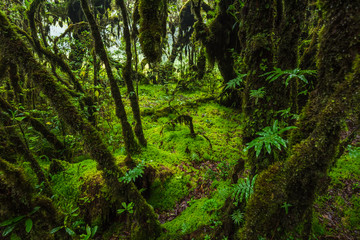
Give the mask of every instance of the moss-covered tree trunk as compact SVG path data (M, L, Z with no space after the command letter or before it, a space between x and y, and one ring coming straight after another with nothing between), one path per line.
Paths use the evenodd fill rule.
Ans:
M212 23L208 26L204 24L201 14L201 1L194 5L194 10L197 20L194 26L196 39L199 39L206 48L206 51L211 64L215 62L218 64L218 68L222 76L225 84L237 77L234 67L234 60L231 51L235 51L239 49L239 44L237 36L236 28L233 26L237 26L235 20L228 12L229 7L234 4L234 0L219 0L216 16ZM226 106L239 107L241 106L241 99L236 91L232 91L231 89L227 89L221 94L220 103Z
M13 64L10 64L9 69L9 74L11 85L14 91L14 94L16 98L16 102L22 105L24 104L24 100L23 93L20 83L21 78L18 72L18 68L17 65Z
M164 34L163 31L165 27L161 24L165 24L166 29L166 22L163 21L162 14L161 10L166 11L163 5L166 4L164 0L139 0L139 5L138 5L140 17L139 42L140 41L142 51L146 58L149 63L155 63L161 61L162 49L162 42Z
M127 115L122 99L120 91L116 80L113 74L106 50L101 37L100 32L94 17L91 12L88 4L86 0L81 0L81 5L83 9L85 15L89 23L91 31L95 44L95 49L101 60L104 63L107 75L109 79L111 91L115 103L116 113L117 117L120 119L122 126L122 130L124 138L125 143L125 147L129 154L138 151L139 149L138 145L134 137L133 131L129 122L128 123Z
M276 239L286 239L290 236L296 237L296 229L307 231L303 226L306 216L312 205L321 179L326 177L328 169L335 156L340 136L341 122L346 118L351 107L360 105L360 56L358 51L360 44L360 40L356 37L360 31L360 1L342 1L320 0L325 17L325 27L321 33L320 50L318 56L319 65L318 74L319 85L307 104L302 114L309 119L313 119L313 125L303 128L309 123L301 120L299 128L307 131L301 132L300 142L292 147L291 156L283 163L276 163L271 166L259 176L255 185L254 194L250 199L245 213L246 225L239 233L239 239L257 239L261 237ZM283 204L291 204L286 212ZM316 106L315 111L309 111L311 106ZM305 234L302 239L308 239Z
M0 56L18 64L29 74L33 81L49 99L52 105L59 115L61 119L69 125L73 131L82 134L87 151L91 154L92 158L96 160L99 168L102 172L103 177L111 190L111 200L120 207L122 202L133 202L135 205L134 220L134 239L153 239L160 234L161 228L156 215L152 207L148 205L133 183L128 184L120 183L117 179L125 174L115 164L115 159L109 151L94 127L85 119L82 116L71 101L70 97L58 83L57 84L51 74L40 64L36 60L26 45L16 33L4 13L0 11Z
M278 90L278 84L270 84L262 74L272 69L274 65L273 61L274 55L273 44L272 40L274 16L274 8L272 0L261 1L257 0L256 1L248 0L242 10L242 27L239 32L240 39L243 44L242 49L242 54L244 61L247 75L246 79L245 88L243 94L243 110L246 122L244 132L244 145L250 142L257 137L255 134L265 127L271 125L274 114L278 107L277 105L287 101L286 97L282 102L279 98L285 95L279 96L275 94ZM274 155L265 153L263 150L257 158L252 147L248 152L248 160L252 167L251 175L255 175L256 173L261 171L274 161ZM259 88L266 92L262 98L255 95L251 96L251 91L259 91Z
M31 116L25 115L26 116L24 120L30 123L33 128L37 131L42 134L42 135L49 143L53 145L56 150L63 156L67 159L70 157L70 153L63 143L58 139L56 135L49 131L44 124L39 121ZM8 112L9 114L16 111L20 113L22 112L11 105L5 100L4 99L0 97L0 107L4 112Z
M290 70L294 69L298 67L298 46L300 35L302 31L303 22L305 17L305 12L307 5L308 0L293 1L291 0L284 0L281 5L279 0L278 3L283 8L282 14L277 14L281 16L281 20L278 32L279 39L277 53L277 67L283 70ZM284 85L274 88L274 95L281 95L286 94L288 101L282 103L283 110L289 106L294 114L298 112L297 96L298 92L298 82L294 79L288 86L284 88ZM286 99L278 99L283 101Z
M123 0L117 0L117 3L120 7L123 20L124 26L123 26L126 51L126 63L123 69L123 77L125 81L127 88L134 118L136 122L134 131L137 138L142 146L146 146L147 144L143 131L141 120L140 109L137 95L135 91L132 79L133 74L132 67L132 62L131 41L129 27L127 10Z
M50 198L52 195L52 190L45 174L37 160L36 160L34 156L30 151L27 144L22 141L22 140L15 130L15 125L13 125L14 123L10 117L3 112L1 110L0 115L0 123L1 121L3 128L4 126L4 131L7 135L10 142L12 142L16 149L16 152L24 156L25 161L29 161L31 169L33 170L36 175L38 179L38 184L44 186L44 191Z
M16 227L14 231L24 239L49 239L50 231L54 226L58 226L63 222L60 215L50 199L42 195L38 195L28 179L26 177L23 170L8 162L0 157L0 182L0 192L5 194L0 194L0 222L24 215L28 215L36 206L40 210L29 216L32 220L34 225L35 226L30 234L25 232L24 228Z
M38 38L38 34L36 26L35 15L40 6L44 3L44 0L35 0L30 4L30 8L27 12L27 16L29 21L29 25L31 33L31 37L24 31L19 28L17 30L24 35L25 35L30 43L35 46L35 49L40 56L45 56L48 61L55 66L59 66L61 70L65 72L68 76L70 80L73 84L75 89L79 92L85 95L85 96L79 106L87 106L88 120L93 124L95 124L95 119L94 114L95 110L93 100L83 88L79 82L75 75L72 71L69 64L60 56L56 54L49 50L49 48L43 46Z

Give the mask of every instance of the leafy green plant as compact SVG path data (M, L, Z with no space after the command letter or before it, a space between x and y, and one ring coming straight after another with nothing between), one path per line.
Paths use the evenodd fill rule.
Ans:
M249 198L253 192L254 183L255 183L257 175L256 175L250 180L247 178L243 179L239 179L237 184L233 184L232 189L232 196L234 200L234 205L237 206L239 202L242 202L244 198L247 202Z
M70 204L66 207L65 212L65 216L62 227L60 226L53 228L50 232L50 234L54 234L59 231L63 229L65 229L66 233L72 237L76 236L76 234L72 229L77 225L78 227L78 223L77 222L73 222L74 218L78 216L80 214L77 212L79 209L78 207L73 209L73 205L71 204Z
M209 236L208 234L204 236L204 240L211 240L210 234Z
M80 236L81 240L86 240L90 239L94 237L97 231L98 227L98 226L91 227L88 225L86 225L86 234L81 234Z
M125 173L125 175L124 176L119 178L120 183L121 182L130 183L131 181L135 181L138 177L142 177L142 174L143 176L145 166L144 162L141 162L134 168Z
M290 80L294 78L300 79L302 81L307 84L308 84L308 80L305 77L305 75L315 75L317 72L314 70L302 70L298 68L296 68L292 70L281 70L280 68L276 68L275 66L274 71L272 71L268 72L260 76L267 76L266 80L267 80L270 82L272 82L276 80L280 77L283 76L287 76L284 83L286 87L287 86L288 86Z
M269 154L271 153L271 144L280 150L282 145L285 149L286 147L286 140L285 140L279 135L286 131L297 128L294 126L289 126L284 128L280 128L278 125L278 121L276 119L273 125L274 126L269 126L262 129L262 131L255 133L260 136L256 138L252 141L248 143L247 142L247 147L243 150L246 151L251 148L254 147L256 152L256 156L257 158L260 154L263 147L263 145Z
M284 202L282 206L280 207L285 209L285 213L288 214L288 211L289 207L293 206L292 205L288 203Z
M131 214L134 212L134 204L135 203L131 202L128 204L127 204L124 202L122 202L123 209L122 207L122 209L118 209L117 212L119 214L120 214L126 211Z
M29 234L33 227L33 222L30 216L37 212L40 208L41 207L35 207L29 214L25 215L18 216L4 221L0 223L0 228L5 227L7 227L3 230L2 235L4 237L8 236L15 228L16 226L17 225L24 220L25 220L25 231Z
M236 210L235 210L231 216L231 217L235 224L239 225L244 221L244 217L242 212L238 209Z
M290 106L289 108L277 111L278 115L279 113L281 117L286 118L290 118L295 120L299 120L299 116L300 117L298 114L294 114L290 112L291 110Z
M259 99L263 98L265 96L266 92L264 89L266 88L262 87L256 90L250 90L250 96L251 98L255 98L255 104L257 104Z
M237 77L227 82L226 85L225 90L230 89L236 89L236 86L241 86L242 81L243 83L243 79L246 75L247 77L247 74L238 74Z

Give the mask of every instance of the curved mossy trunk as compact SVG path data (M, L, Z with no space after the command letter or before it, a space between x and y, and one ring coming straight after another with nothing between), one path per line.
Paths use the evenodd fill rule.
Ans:
M318 51L319 35L320 30L322 25L322 21L318 19L318 23L317 26L313 28L311 36L310 35L311 38L309 46L305 49L301 56L299 60L299 68L302 69L315 70L317 69L316 62L316 56ZM301 92L305 91L305 93L311 92L313 89L317 84L317 77L315 76L308 76L307 79L309 83L308 84L304 86L299 88L299 92ZM298 97L298 110L300 113L305 106L308 99L308 94L300 94Z
M14 231L22 237L22 239L49 239L50 231L53 227L62 224L62 217L58 212L49 198L37 194L35 189L25 175L23 170L14 166L14 165L8 162L0 157L0 182L0 192L5 194L0 194L0 222L24 215L32 219L34 227L31 233L25 233L25 229L17 227ZM29 215L37 206L39 210L31 215Z
M329 167L333 162L339 143L341 123L347 116L352 107L360 105L360 56L358 51L360 44L360 40L356 37L360 30L360 1L342 1L322 0L321 3L326 17L325 26L321 34L320 49L318 56L319 65L318 77L319 85L307 104L307 106L302 113L306 119L313 119L313 125L309 128L303 128L309 123L305 121L300 122L299 129L305 129L297 140L303 140L292 147L291 156L283 163L276 163L271 166L258 177L255 185L254 192L248 204L245 216L246 224L239 234L240 239L257 239L261 237L276 239L286 239L290 236L296 237L296 229L304 232L301 238L308 239L308 228L303 224L308 221L307 214L311 209L317 189L320 187L321 181L327 174ZM291 204L286 212L283 204ZM308 111L311 106L316 106L315 111Z
M101 60L104 63L107 75L109 79L111 91L115 103L116 113L117 117L120 119L122 126L122 130L124 138L125 143L125 147L128 153L133 153L139 150L138 144L135 140L133 132L130 124L128 121L127 116L118 85L116 80L113 74L106 50L100 34L100 32L95 20L94 16L92 14L88 5L87 0L81 0L81 5L85 15L89 23L91 31L95 44L95 49Z
M136 123L134 131L137 138L142 146L146 146L147 142L144 135L141 120L140 109L137 95L135 91L132 79L133 74L132 67L132 60L131 43L129 27L127 10L123 0L117 0L117 3L120 7L124 25L123 27L124 31L124 37L126 46L126 63L123 69L123 77L125 81L127 88L127 92L128 92L132 110Z
M34 48L40 56L45 56L48 61L55 66L59 66L61 70L67 74L75 89L86 96L80 101L80 106L83 106L83 109L85 109L84 105L87 106L87 112L88 120L95 126L95 114L96 110L95 109L93 100L83 88L75 75L72 71L70 66L61 56L54 53L48 48L44 47L39 40L37 32L35 19L35 15L38 9L44 2L44 0L34 0L30 5L28 12L27 10L27 15L31 32L31 36L22 30L18 28L16 30L23 34L28 38L28 40L36 47Z
M310 95L309 100L315 104L307 104L303 110L298 126L291 138L291 143L294 144L298 143L307 137L314 129L317 123L316 113L322 110L327 102L330 93L333 93L340 79L345 77L346 73L350 72L352 67L352 60L356 52L356 39L350 35L356 35L357 25L352 23L359 20L352 16L353 11L350 7L356 3L349 5L347 10L342 9L340 10L329 9L322 7L323 12L324 24L319 37L320 47L317 57L318 73L318 83L315 90ZM335 7L341 7L349 1L341 1L341 3L334 3ZM339 33L343 33L341 37ZM327 4L323 4L322 5L327 6Z
M70 157L70 153L68 149L66 149L65 145L58 139L56 135L49 131L46 127L46 126L36 119L30 116L26 115L25 119L23 120L29 122L34 129L40 133L41 133L44 138L50 143L51 143L58 152L67 159L71 158ZM22 112L11 105L5 100L4 99L0 97L0 107L4 112L8 112L10 114L16 111L20 113Z
M46 176L40 165L33 155L30 151L26 142L25 144L15 130L15 126L12 120L5 113L1 111L0 114L0 121L4 127L4 131L7 135L9 141L12 142L15 147L16 152L24 156L25 161L29 161L31 169L33 170L36 175L38 179L38 184L44 186L44 191L50 198L53 194L50 185Z
M134 223L134 227L138 232L136 234L147 237L142 239L155 239L155 237L160 235L161 228L156 215L152 207L148 205L133 183L128 184L120 183L118 178L124 176L123 172L115 164L115 159L109 151L96 130L86 119L84 119L72 102L70 97L64 90L62 86L55 82L54 78L42 65L37 62L32 54L20 37L15 33L14 28L9 22L4 13L0 11L0 55L12 62L16 62L23 67L25 72L29 73L33 81L48 98L62 120L68 124L74 132L80 133L83 137L87 151L91 154L91 157L97 161L98 169L102 171L103 178L111 189L110 196L111 200L120 208L122 202L135 202Z

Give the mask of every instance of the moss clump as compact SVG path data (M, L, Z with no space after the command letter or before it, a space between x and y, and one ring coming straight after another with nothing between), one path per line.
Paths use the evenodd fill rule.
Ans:
M88 175L85 179L83 184L80 189L81 193L79 197L79 206L81 215L83 216L85 221L93 226L107 226L110 222L111 218L115 216L116 208L111 203L108 199L108 193L109 191L106 186L105 182L102 177L100 173L97 173L92 175Z
M174 207L177 202L189 194L193 184L192 184L190 179L190 175L184 175L176 175L162 183L159 179L155 181L151 187L151 192L150 197L148 201L154 208L162 210L168 210Z
M359 181L360 175L360 148L356 147L350 147L349 150L349 154L346 155L337 160L336 166L333 168L329 174L332 180L332 184L335 185L343 185L343 182L340 180L347 179L352 179L357 178Z
M96 166L96 162L89 159L75 164L69 164L65 162L61 162L65 165L66 170L52 176L53 192L56 197L57 201L57 205L63 208L70 204L76 205L81 192L80 191L81 185L84 183L86 176L94 174L97 171Z
M140 33L139 38L142 50L144 54L149 62L158 62L161 57L161 48L163 32L162 22L161 9L164 10L165 1L159 0L140 0L139 3L140 25Z
M181 235L186 235L184 234L190 233L203 226L207 225L209 222L210 216L207 212L203 210L203 207L209 199L207 198L197 200L184 211L178 217L171 221L166 223L163 225L168 232L158 239L179 239Z

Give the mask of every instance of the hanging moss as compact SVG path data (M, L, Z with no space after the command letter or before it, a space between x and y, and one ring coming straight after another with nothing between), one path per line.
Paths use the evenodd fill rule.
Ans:
M166 19L167 18L161 14L167 13L166 4L166 0L139 0L139 7L140 20L139 39L141 46L142 51L149 62L156 62L160 61L162 53L162 42L166 32Z

